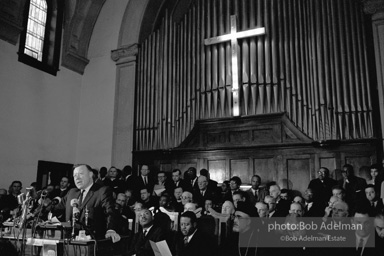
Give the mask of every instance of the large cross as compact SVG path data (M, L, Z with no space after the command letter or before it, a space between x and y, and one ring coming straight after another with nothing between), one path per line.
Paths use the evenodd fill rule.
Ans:
M233 116L240 116L239 92L239 86L238 63L238 51L239 53L237 39L243 38L265 34L265 28L259 28L238 32L237 31L237 23L235 15L231 15L231 33L215 37L209 38L204 40L205 45L210 45L224 42L231 41L232 59L232 82L233 104Z

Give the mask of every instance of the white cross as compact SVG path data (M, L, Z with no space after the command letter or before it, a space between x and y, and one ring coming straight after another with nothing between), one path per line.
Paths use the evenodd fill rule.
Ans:
M224 42L231 41L232 59L232 82L233 104L233 116L240 116L239 92L238 57L238 46L237 39L243 38L265 34L265 27L238 32L237 31L237 23L235 15L231 15L231 33L215 37L209 38L204 40L205 45L210 45Z

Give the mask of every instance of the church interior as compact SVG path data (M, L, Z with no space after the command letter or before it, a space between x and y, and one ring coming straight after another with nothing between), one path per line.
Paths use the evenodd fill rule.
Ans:
M384 166L384 0L86 0L0 0L0 142L0 188L8 189L12 181L20 180L24 189L35 181L40 187L59 182L63 174L72 175L73 164L87 164L97 171L102 167L122 169L127 165L132 166L133 174L139 175L143 166L149 166L153 177L163 172L170 177L176 168L184 175L191 167L198 171L206 169L219 186L235 176L241 178L243 190L250 189L253 175L260 175L262 187L273 181L282 188L304 194L311 180L317 179L320 168L328 168L331 179L342 180L345 165L352 166L357 177L372 181L370 170L373 165Z

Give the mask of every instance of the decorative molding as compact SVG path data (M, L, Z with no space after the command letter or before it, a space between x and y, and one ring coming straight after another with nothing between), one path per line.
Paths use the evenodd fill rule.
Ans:
M18 41L19 35L23 29L23 15L25 7L26 0L0 0L0 39L4 40L14 45L16 45Z
M368 14L374 14L380 12L384 12L384 0L362 0L363 6L364 8L364 12Z
M136 43L134 44L128 45L124 45L115 50L112 50L111 52L111 56L112 60L116 62L121 59L123 58L132 57L136 57L138 53L138 49L139 45Z
M71 70L80 74L83 74L86 66L89 62L87 58L89 45L95 24L101 10L106 0L82 0L76 2L74 7L73 2L69 2L73 6L67 6L66 13L69 13L69 9L74 11L73 15L70 19L65 21L65 26L64 31L63 42L62 61L61 65Z

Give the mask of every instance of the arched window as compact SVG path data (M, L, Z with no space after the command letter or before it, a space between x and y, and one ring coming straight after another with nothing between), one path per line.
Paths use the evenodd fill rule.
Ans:
M44 41L45 35L45 30L47 18L47 4L45 0L31 0L30 2L28 19L26 37L24 53L38 60L38 61L42 61Z
M59 65L59 61L63 11L63 0L52 0L48 1L44 0L29 0L26 4L26 8L24 18L24 30L20 37L19 61L54 75L57 73Z

